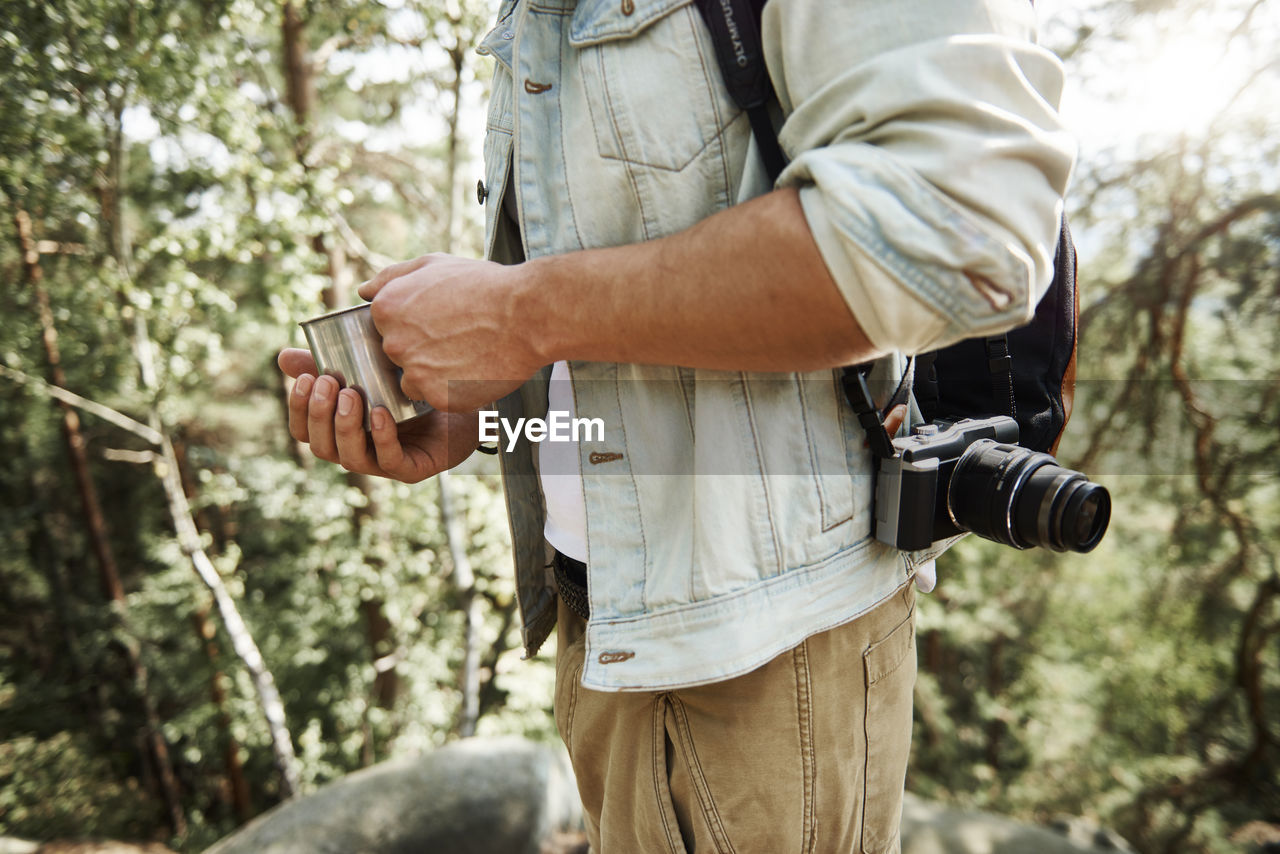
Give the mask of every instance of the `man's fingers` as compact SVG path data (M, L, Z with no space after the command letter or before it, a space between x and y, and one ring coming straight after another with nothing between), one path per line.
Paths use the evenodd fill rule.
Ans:
M898 404L884 414L882 421L883 428L889 437L893 438L899 430L907 415L907 404ZM869 447L869 438L864 438L863 443L863 447Z
M334 435L334 417L339 387L335 379L326 375L317 378L314 384L308 409L307 426L312 454L329 462L340 462Z
M430 389L420 388L410 380L407 372L401 375L400 386L402 393L412 401L421 401L429 403L433 408L442 409L434 398L436 397L434 389Z
M295 348L286 348L279 353L277 360L278 366L288 376L296 378L305 373L315 375L319 372L312 356L308 350Z
M907 408L906 404L899 404L894 407L885 415L883 424L886 431L891 438L897 433L906 417L907 413Z
M310 396L314 383L315 377L310 374L304 373L296 378L293 388L288 400L288 423L290 435L297 441L305 443L309 441L308 420L308 411Z
M413 474L411 464L399 440L398 433L394 420L384 407L376 407L371 416L371 435L377 464L387 475L405 482L415 482L419 479Z
M371 474L378 474L378 466L370 451L368 439L363 427L364 402L359 392L352 389L342 389L338 394L334 424L336 448L341 465L350 471Z
M385 285L394 279L414 271L429 262L431 256L421 256L417 258L397 263L385 268L377 273L374 277L360 285L357 290L358 295L365 300L372 300Z

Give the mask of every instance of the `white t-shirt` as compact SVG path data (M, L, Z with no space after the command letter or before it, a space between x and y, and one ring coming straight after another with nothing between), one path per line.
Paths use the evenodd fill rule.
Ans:
M546 507L544 537L559 552L577 560L587 562L587 543L585 500L578 443L544 441L537 444L540 480ZM553 366L548 393L549 411L565 411L571 420L575 415L574 401L568 367L566 361L558 361Z

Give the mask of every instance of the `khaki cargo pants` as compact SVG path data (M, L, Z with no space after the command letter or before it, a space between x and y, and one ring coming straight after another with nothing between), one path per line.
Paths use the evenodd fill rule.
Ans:
M914 585L908 584L864 616L814 637L746 675L709 686L648 693L610 693L588 690L579 685L584 657L583 621L560 603L555 717L577 777L593 854L833 854L897 852L904 780L910 745L913 685L915 680Z

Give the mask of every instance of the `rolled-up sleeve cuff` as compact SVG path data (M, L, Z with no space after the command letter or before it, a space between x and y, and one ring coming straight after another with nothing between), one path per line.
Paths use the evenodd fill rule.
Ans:
M1025 252L975 226L956 206L920 179L897 167L887 155L868 145L809 151L794 164L785 179L801 182L800 201L817 246L842 295L872 343L881 351L922 352L963 338L1010 328L1027 321L1029 286L1036 277L1035 265Z
M819 250L849 306L873 344L885 351L920 352L979 335L996 334L1027 322L1051 278L1064 192L1074 163L1075 142L1063 128L1055 107L1063 71L1053 55L1031 44L999 35L947 37L901 47L846 70L796 104L779 137L793 158L778 185L799 187L803 209Z

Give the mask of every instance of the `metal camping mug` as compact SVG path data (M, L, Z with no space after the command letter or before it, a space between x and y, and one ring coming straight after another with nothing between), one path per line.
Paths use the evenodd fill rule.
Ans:
M403 392L400 383L403 372L387 357L382 348L382 339L371 319L371 304L365 303L304 321L301 325L319 372L335 377L341 386L356 389L364 400L364 429L371 430L371 413L375 406L386 406L397 425L431 412L433 407L424 402L410 400Z

